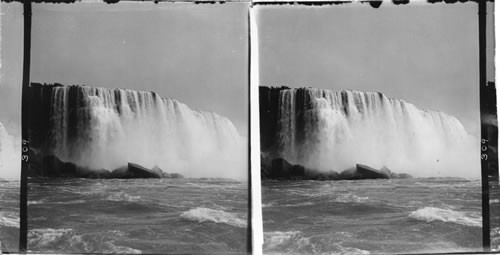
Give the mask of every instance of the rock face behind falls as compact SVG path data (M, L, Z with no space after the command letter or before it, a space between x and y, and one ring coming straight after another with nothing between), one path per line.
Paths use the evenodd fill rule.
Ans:
M420 176L431 176L437 172L457 177L456 173L473 171L479 169L476 138L467 133L460 121L454 117L441 112L422 110L402 100L388 98L382 93L351 91L334 91L311 88L259 87L261 153L270 158L282 158L311 169L316 169L326 172L331 170L340 171L352 167L361 162L375 168L380 169L384 166Z

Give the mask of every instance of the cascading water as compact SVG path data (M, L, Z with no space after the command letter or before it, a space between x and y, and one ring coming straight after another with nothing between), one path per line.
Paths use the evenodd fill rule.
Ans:
M246 175L245 143L230 120L214 113L191 110L185 105L175 100L162 98L154 92L143 92L121 89L110 89L81 86L41 86L40 98L46 97L45 102L49 117L47 132L50 138L46 140L48 151L63 160L94 169L104 169L112 170L132 162L149 167L158 166L167 172L176 172L193 177L218 177L239 178Z
M274 157L282 157L292 162L321 170L331 170L340 171L353 166L357 163L366 164L376 168L386 166L396 172L405 172L417 176L454 176L476 178L480 177L479 142L477 138L468 134L461 123L454 117L438 112L420 110L413 105L397 99L390 99L380 93L367 93L355 91L333 91L310 88L291 89L287 88L270 88L261 87L260 100L274 100L278 102L273 110L272 102L265 102L260 114L268 114L268 119L274 119L275 124L265 124L264 130L272 130L274 134L264 135L264 144L268 146L262 150Z
M19 140L8 134L6 129L1 122L0 125L0 178L11 179L19 179L21 170L21 153Z

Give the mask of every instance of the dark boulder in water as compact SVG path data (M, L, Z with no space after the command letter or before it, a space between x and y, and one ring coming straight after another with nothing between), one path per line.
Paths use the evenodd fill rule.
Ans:
M112 171L109 177L111 178L124 179L134 178L131 172L128 171L128 167L127 166L123 166L123 167L118 168Z
M60 160L60 159L53 155L50 155L43 157L42 166L39 170L40 175L46 177L69 177L78 178L77 173L77 168L75 164L64 162Z
M330 171L326 172L309 169L308 169L306 173L307 179L314 180L340 180L341 178L339 173L334 171Z
M86 171L79 174L80 176L80 178L88 178L97 179L106 178L110 178L111 173L109 170L103 169L95 170L83 169L81 169Z
M356 166L345 170L340 173L333 171L321 171L313 169L297 164L293 164L282 158L276 158L272 160L270 164L266 157L261 156L261 179L294 180L352 180L375 179L407 178L413 178L408 174L398 174L393 172L385 166L378 170L368 166L360 164L356 164Z
M151 170L155 173L162 177L163 178L175 179L184 178L184 176L178 173L168 173L163 171L162 169L155 165Z
M282 158L276 158L272 160L268 160L261 156L261 179L270 179L293 180L341 180L340 174L334 171L330 171L326 172L308 168L299 164L293 164Z
M261 158L261 179L274 179L297 180L313 180L319 178L320 172L316 170L307 168L301 165L297 164L292 164L286 160L282 158L277 158L268 161Z
M110 178L126 179L137 178L161 178L160 174L156 173L152 170L148 169L137 164L132 163L128 163L128 165L123 167L118 168L112 171L111 175L110 173Z
M293 176L299 176L304 177L306 172L306 168L304 166L300 165L296 164L298 165L293 165L291 168L291 172L289 173Z
M369 179L389 179L390 177L387 173L380 171L365 165L360 164L356 164L356 167L345 170L340 174L342 180L343 179L348 180Z
M151 169L154 173L156 173L161 176L162 176L164 172L161 168L156 165Z
M356 167L352 167L352 168L347 169L341 172L340 174L340 178L343 180L360 179L361 179L361 176L359 172L358 173Z
M272 160L270 176L272 178L287 178L291 177L291 170L292 166L289 162L282 158L277 158Z
M128 163L128 170L131 174L132 173L133 178L161 178L161 174L156 173L151 170L141 166L137 164L132 163Z
M399 173L401 174L395 173L391 173L390 178L393 179L404 179L413 178L410 174L404 173Z
M268 157L265 156L261 154L260 162L261 166L261 179L270 179L272 178L271 174L272 166L272 160Z
M271 167L269 173L265 173L272 179L307 179L306 176L306 171L307 171L305 167L300 165L293 165L284 159L282 158L277 158L272 160Z
M392 172L388 167L384 166L379 170L389 176L391 176Z
M158 173L157 169L153 170L148 169L136 164L130 163L126 166L116 169L111 172L105 169L92 169L80 166L70 162L65 162L53 155L47 155L42 157L34 152L32 152L28 172L28 177L69 178L93 178L95 179L100 178L104 179L117 178L123 179L136 178L161 178L162 174ZM179 174L169 174L167 178L184 178Z
M161 178L177 179L185 178L184 177L184 176L178 173L163 173L161 176L163 177Z
M53 155L48 155L43 157L41 167L36 164L33 164L34 167L29 172L30 176L38 176L56 178L108 178L111 173L107 170L103 169L97 170L82 167L70 162L64 162L55 156Z
M357 171L361 174L364 179L388 179L390 178L388 174L370 167L365 165L360 164L356 164Z

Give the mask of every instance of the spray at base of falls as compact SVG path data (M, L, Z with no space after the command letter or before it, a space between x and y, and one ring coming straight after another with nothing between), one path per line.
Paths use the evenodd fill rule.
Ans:
M0 124L0 178L11 179L19 179L21 170L21 160L20 139L18 139L14 136L8 134L7 130L1 122Z

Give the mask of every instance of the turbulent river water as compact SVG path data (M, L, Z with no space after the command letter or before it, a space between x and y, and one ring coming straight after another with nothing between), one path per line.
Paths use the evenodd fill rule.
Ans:
M264 181L262 190L264 231L264 254L366 254L407 253L471 251L482 251L481 181L471 181L458 178L417 178L409 179L341 181Z
M28 221L29 227L28 250L36 252L75 253L101 252L106 253L218 253L246 253L247 205L247 183L221 179L189 179L156 179L110 180L74 179L68 180L31 179L29 184Z

